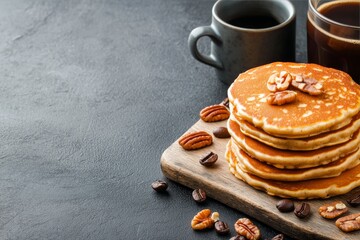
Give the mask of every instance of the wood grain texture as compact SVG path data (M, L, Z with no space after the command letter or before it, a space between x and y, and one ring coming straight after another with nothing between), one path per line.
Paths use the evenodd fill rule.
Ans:
M335 220L327 220L322 218L318 213L318 209L321 205L332 201L339 200L345 201L350 195L360 191L359 187L346 195L320 200L306 200L311 206L312 215L305 219L299 219L292 213L282 213L277 210L276 205L280 198L270 196L263 192L256 190L250 186L236 178L230 173L228 164L225 158L225 148L229 139L221 139L213 137L214 141L212 145L202 149L190 151L184 151L176 141L163 152L161 159L161 167L164 175L170 179L191 188L201 188L205 190L208 196L242 212L292 237L299 239L316 239L351 240L360 239L360 231L349 233L344 233L335 226ZM207 123L200 120L190 128L187 132L204 130L211 134L216 127L226 126L226 121L211 123ZM199 159L211 150L219 155L219 159L213 167L205 167L200 164ZM349 207L349 214L359 212L359 208L355 208ZM302 202L296 200L295 204Z

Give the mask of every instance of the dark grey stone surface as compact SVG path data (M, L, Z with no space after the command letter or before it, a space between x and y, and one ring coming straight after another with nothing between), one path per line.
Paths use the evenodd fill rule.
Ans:
M197 205L191 198L191 190L169 180L168 194L156 194L150 186L155 179L164 179L160 169L159 160L162 152L198 119L198 111L208 105L219 102L226 97L227 86L216 80L213 69L198 62L191 57L187 44L188 34L194 27L210 24L212 0L111 0L107 1L1 0L0 5L0 221L0 239L227 239L231 236L220 237L213 231L195 232L190 229L191 218L204 207L220 212L222 219L232 225L243 214L211 199L203 205ZM306 39L305 21L307 2L303 0L294 1L297 11L297 61L306 61ZM272 228L255 221L263 233L264 239L277 234Z

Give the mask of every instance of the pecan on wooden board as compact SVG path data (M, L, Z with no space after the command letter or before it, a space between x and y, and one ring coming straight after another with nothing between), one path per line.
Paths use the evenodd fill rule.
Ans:
M219 105L221 104L217 105L214 105L208 106L204 108L200 111L200 117L203 121L208 122L215 122L225 120L229 118L230 114L228 108L223 105Z
M341 201L337 201L322 205L319 209L319 214L323 217L327 219L333 219L347 212L348 210L348 209L345 204Z
M204 131L200 131L196 132L192 132L184 135L178 140L178 142L185 150L193 150L198 149L211 145L213 141L211 135Z
M349 215L337 219L335 223L338 228L344 232L349 232L357 230L360 230L360 213L357 213Z

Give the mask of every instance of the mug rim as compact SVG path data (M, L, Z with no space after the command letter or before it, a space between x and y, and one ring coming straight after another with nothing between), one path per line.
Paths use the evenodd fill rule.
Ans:
M249 32L257 32L257 33L273 31L281 28L287 25L292 22L295 18L296 14L294 6L289 0L267 0L265 1L272 2L276 2L286 6L286 9L290 10L289 13L289 17L284 21L274 26L265 28L250 28L238 27L230 24L220 18L215 12L215 11L219 4L226 1L227 0L218 0L214 5L212 9L212 14L215 19L222 24L232 29L237 30L241 30ZM238 0L231 0L234 1L240 1Z
M338 22L329 18L318 12L314 5L313 4L313 0L308 0L308 3L309 7L314 14L320 19L325 22L329 24L335 25L339 26L353 29L358 30L360 30L360 26L358 27L359 26L350 25Z

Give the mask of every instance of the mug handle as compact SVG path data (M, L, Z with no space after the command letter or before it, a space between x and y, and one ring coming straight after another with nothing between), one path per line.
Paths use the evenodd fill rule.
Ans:
M188 43L190 50L191 53L194 58L203 63L219 69L223 69L223 66L220 60L216 58L213 54L207 55L200 53L197 47L197 43L200 38L206 36L210 38L214 43L218 44L222 43L220 38L215 32L211 26L202 26L194 29L191 32L188 39Z

